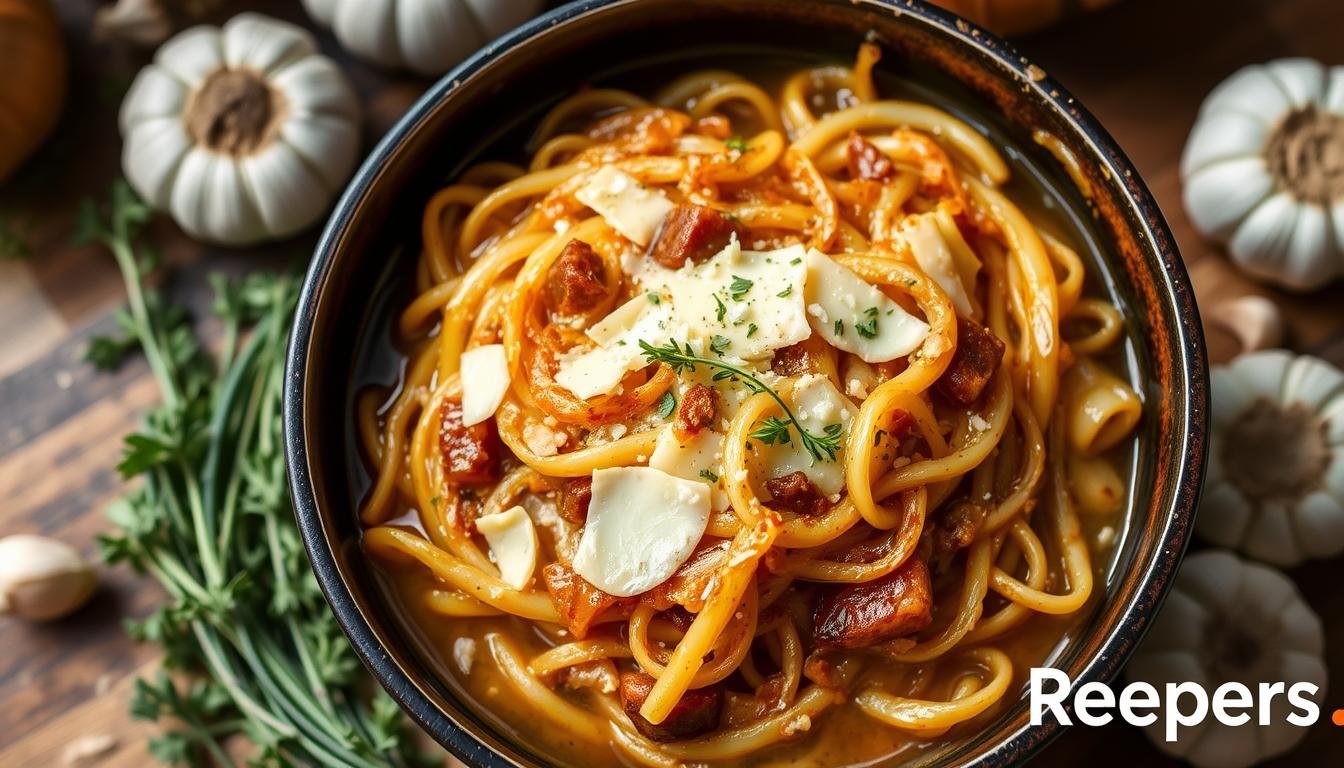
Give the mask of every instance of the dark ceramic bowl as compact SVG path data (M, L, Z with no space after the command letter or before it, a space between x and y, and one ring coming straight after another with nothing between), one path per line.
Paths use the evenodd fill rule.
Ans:
M355 507L369 480L354 448L353 396L362 383L395 377L385 335L391 308L402 302L418 240L420 210L434 189L477 158L520 155L523 130L547 105L586 82L620 82L638 90L649 66L666 73L731 52L744 58L847 62L866 35L880 43L885 55L878 72L972 121L1003 144L1027 195L1041 194L1091 255L1095 289L1109 295L1127 317L1129 367L1148 408L1132 460L1131 507L1096 585L1101 597L1047 659L1078 682L1113 679L1138 643L1162 600L1186 545L1206 452L1207 378L1202 336L1191 287L1161 212L1133 167L1103 128L1065 90L1003 42L939 9L895 0L588 0L560 8L498 40L441 79L383 140L358 172L329 222L306 281L288 360L285 414L290 479L299 522L316 574L344 630L373 674L427 732L471 766L546 765L547 758L511 741L457 696L395 609L360 551ZM1001 766L1019 763L1041 748L1058 729L1053 723L1030 728L1024 697L988 726L945 749L917 753L917 763ZM1055 159L1031 140L1038 129L1055 136L1075 156L1090 197L1082 196Z

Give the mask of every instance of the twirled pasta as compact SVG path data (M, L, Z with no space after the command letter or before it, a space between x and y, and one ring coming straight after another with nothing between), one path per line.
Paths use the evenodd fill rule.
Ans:
M872 77L879 50L864 44L853 67L823 66L786 77L778 100L760 85L728 70L699 70L673 80L650 99L615 89L592 89L560 101L537 125L526 166L482 163L433 196L425 210L415 296L395 321L395 334L407 361L397 388L360 393L355 428L374 479L361 509L366 553L388 564L413 613L451 637L456 668L476 697L520 723L531 712L567 737L547 740L558 760L581 764L723 764L789 749L869 760L879 755L841 744L837 722L881 723L888 753L906 742L939 738L1001 704L1020 665L1009 641L1038 615L1076 614L1092 597L1093 565L1075 506L1102 520L1124 508L1124 484L1111 456L1141 419L1142 399L1104 363L1125 330L1121 315L1103 299L1085 295L1085 261L1060 238L1038 229L1002 188L1010 168L984 134L932 105L881 99ZM570 565L585 521L562 514L570 483L601 469L647 465L687 384L677 367L657 361L627 373L615 391L583 399L555 381L562 362L590 345L582 332L642 289L630 267L648 255L574 196L601 168L614 168L676 203L706 208L732 222L744 245L763 250L800 243L829 256L929 326L915 350L903 358L871 364L815 335L790 349L790 362L741 363L764 383L741 393L720 415L723 506L709 515L693 594L649 593L622 600L597 593L592 625L574 624L573 605L535 584L520 589L507 583L472 521L520 503L540 532L543 564ZM854 414L833 447L843 467L841 490L804 511L764 487L760 425L792 415L783 406L806 375L819 376L847 397ZM501 474L466 480L447 470L448 408L463 396L462 352L498 342L506 351L511 387L486 428L498 432ZM932 572L928 625L862 647L826 639L821 605L848 590L889 589L914 569ZM591 304L560 312L554 291L563 254L576 241L592 254ZM711 727L668 741L651 738L687 698L713 691L724 708ZM971 401L958 400L942 388L980 334L1000 350ZM946 270L932 270L910 229L922 219L946 250ZM649 677L647 695L632 704L617 689L635 669ZM856 152L872 171L856 172Z

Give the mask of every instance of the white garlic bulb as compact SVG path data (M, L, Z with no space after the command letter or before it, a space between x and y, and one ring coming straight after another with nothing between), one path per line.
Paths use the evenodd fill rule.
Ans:
M443 74L485 44L535 15L540 5L540 0L303 0L304 6L316 21L331 28L340 43L355 54L385 67L407 68L424 75Z
M232 17L222 28L198 26L178 34L159 49L152 64L141 70L122 104L120 122L124 141L122 167L134 189L155 208L169 211L180 226L193 238L237 246L290 236L318 221L348 179L360 150L360 106L346 78L332 61L318 54L313 37L299 27L252 13Z
M1274 350L1243 355L1226 366L1215 366L1212 371L1210 448L1204 491L1195 523L1196 532L1206 541L1238 550L1254 558L1282 566L1292 566L1308 558L1329 557L1344 551L1344 373L1318 358Z
M27 620L42 621L63 617L81 607L93 593L97 585L97 580L91 567L76 550L63 542L42 536L19 534L0 539L0 614L10 614Z
M1237 683L1256 695L1262 684L1316 684L1318 693L1309 697L1320 706L1328 676L1322 655L1324 640L1320 619L1304 601L1292 581L1272 568L1243 561L1227 551L1205 550L1186 557L1168 597L1143 642L1127 666L1125 675L1132 681L1143 681L1161 690L1168 684L1195 682L1212 696L1221 685ZM1199 768L1246 768L1289 750L1307 734L1308 727L1294 725L1285 718L1292 707L1286 695L1269 699L1269 724L1227 725L1210 716L1196 725L1179 729L1175 742L1166 740L1163 718L1143 728L1158 748Z
M1185 206L1195 227L1208 237L1226 243L1232 260L1252 276L1290 289L1310 291L1344 274L1344 67L1329 68L1309 59L1285 59L1242 68L1214 89L1205 100L1185 148L1181 163Z

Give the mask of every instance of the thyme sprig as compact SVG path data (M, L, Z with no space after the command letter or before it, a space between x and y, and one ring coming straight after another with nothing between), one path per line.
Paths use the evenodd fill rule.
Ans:
M224 351L213 357L200 344L187 313L145 286L153 264L137 235L152 213L124 183L118 183L107 205L85 204L77 235L111 250L126 284L128 306L118 319L122 338L94 340L86 355L99 368L115 367L129 352L141 351L160 389L162 403L148 414L141 430L127 437L119 473L138 482L108 513L116 529L99 540L105 561L126 564L157 579L169 594L169 604L126 626L133 638L163 645L166 667L194 672L190 686L165 673L137 681L130 709L139 719L171 718L175 726L150 742L153 754L168 763L236 765L222 744L230 734L241 733L259 747L249 764L390 768L423 762L404 738L405 722L393 701L380 690L370 695L353 652L326 605L302 549L287 491L281 424L284 354L298 287L290 277L263 275L236 282L218 282L215 311L224 327Z
M835 461L841 446L842 428L839 424L828 424L821 435L810 432L803 426L789 405L775 390L749 371L719 359L699 356L688 342L683 347L675 339L657 347L641 339L639 345L649 363L660 362L669 366L674 373L695 372L698 365L703 365L714 370L713 380L740 383L753 392L768 394L785 414L785 418L769 417L761 422L761 426L751 433L751 437L768 445L791 443L790 424L798 434L800 442L814 461Z

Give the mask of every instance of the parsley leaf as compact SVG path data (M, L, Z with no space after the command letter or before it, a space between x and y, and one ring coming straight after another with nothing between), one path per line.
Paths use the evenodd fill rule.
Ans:
M878 329L877 325L878 321L878 317L870 317L870 319L862 323L858 322L854 322L854 328L860 337L871 339L878 335Z
M655 305L660 304L662 299L661 295L653 291L649 291L646 295L649 302Z
M725 145L728 150L741 154L747 151L748 147L747 141L740 135L735 135L725 142Z
M712 483L719 481L719 476L715 473L708 469L702 469L699 473L700 477Z
M776 294L779 298L785 298L791 295L795 286L789 285L782 291Z
M845 332L845 329L843 320L838 319L834 321L833 328L835 335L839 336L843 336Z
M716 320L721 323L724 319L727 309L725 304L717 294L714 294L713 297L717 305L716 312Z
M676 397L672 391L668 390L661 396L656 405L656 412L659 417L665 419L670 417L675 410L677 403Z
M715 354L721 357L731 344L731 339L721 335L716 335L711 338L710 350Z
M755 335L758 330L758 326L754 323L749 323L746 335L748 339Z
M734 301L739 301L749 292L753 285L753 281L734 275L729 287L730 296Z

